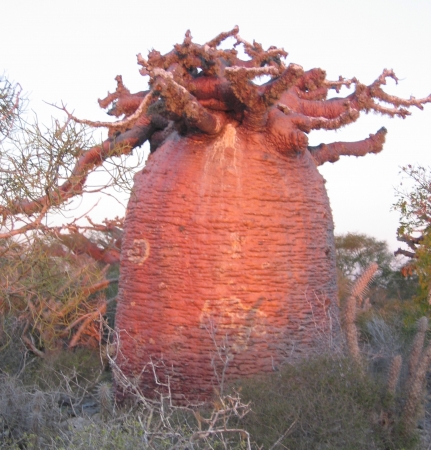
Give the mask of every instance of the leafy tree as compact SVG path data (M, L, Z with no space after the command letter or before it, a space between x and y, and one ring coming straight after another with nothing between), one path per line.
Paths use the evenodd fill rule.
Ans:
M411 259L403 268L404 275L408 275L414 273L418 276L420 286L420 290L417 299L424 310L429 311L431 308L431 169L419 165L417 166L409 165L402 168L409 188L400 188L397 193L397 201L393 208L400 212L400 225L397 231L397 239L407 245L408 249L404 248L400 248L394 253L406 256Z
M394 256L389 250L386 242L364 234L358 233L348 233L335 236L339 290L340 297L343 298L348 294L351 284L374 262L378 264L379 270L370 286L370 290L369 295L372 302L374 301L391 298L402 300L410 299L416 293L417 287L417 282L415 277L410 275L406 277L401 274L399 265Z
M373 262L377 263L381 272L380 278L383 282L387 273L391 271L391 267L393 263L393 255L389 252L386 241L380 241L373 237L364 234L356 233L349 233L341 235L336 235L335 240L337 259L337 267L342 273L346 277L353 281Z

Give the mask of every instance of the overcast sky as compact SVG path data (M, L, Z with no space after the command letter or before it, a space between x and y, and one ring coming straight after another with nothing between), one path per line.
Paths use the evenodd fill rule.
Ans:
M143 90L146 81L139 74L135 55L140 52L145 55L152 47L164 53L169 51L175 43L182 42L185 31L190 28L195 42L202 43L238 24L242 38L250 41L254 39L266 47L273 45L284 48L289 54L287 60L308 68L319 67L325 70L329 79L337 79L339 75L349 78L356 76L362 83L369 84L376 79L384 68L394 69L400 80L398 87L390 80L385 88L387 92L404 97L424 97L431 94L431 0L341 0L261 1L225 0L215 1L166 0L161 2L138 1L84 0L65 1L59 0L16 0L2 3L2 18L0 30L0 68L10 79L20 83L30 99L30 107L38 113L39 119L47 124L51 115L59 116L59 112L42 102L64 102L78 117L96 120L107 119L96 100L115 90L115 75L120 74L131 91ZM407 119L391 119L376 115L362 116L357 123L336 132L311 132L310 145L339 140L360 140L384 126L389 130L383 153L359 158L344 157L335 164L326 164L320 169L326 180L337 233L363 232L387 241L392 249L398 247L395 238L399 214L390 211L395 199L395 190L401 181L400 167L407 164L431 165L431 147L429 133L431 126L431 103L422 111L415 109ZM111 202L100 203L102 216L111 216L114 210Z

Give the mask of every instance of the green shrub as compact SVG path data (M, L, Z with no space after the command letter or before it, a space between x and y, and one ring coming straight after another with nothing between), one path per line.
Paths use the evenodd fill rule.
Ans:
M391 435L393 418L387 412L391 400L383 386L365 374L347 358L338 357L320 356L303 362L295 366L287 365L279 372L263 377L246 380L240 384L242 401L251 403L252 412L245 417L242 424L252 435L253 440L264 449L272 448L307 449L336 449L363 450L367 449L404 448L405 442L396 442ZM283 436L276 446L271 447Z

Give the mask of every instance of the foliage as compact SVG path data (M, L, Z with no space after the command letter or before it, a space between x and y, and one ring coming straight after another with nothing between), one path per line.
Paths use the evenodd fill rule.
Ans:
M101 337L100 320L109 307L111 311L115 299L117 274L113 268L118 262L122 233L122 220L117 218L98 225L89 219L87 225L79 224L77 218L64 225L48 225L53 219L51 213L65 210L72 196L85 192L74 167L81 160L85 149L94 145L94 141L86 126L67 120L63 123L53 119L51 126L45 127L36 120L32 124L26 119L22 89L5 78L0 76L0 296L0 311L7 329L14 322L14 330L21 330L19 337L33 353L43 357L56 348L66 346L72 348L78 345L96 346ZM118 169L110 167L114 176L102 186L102 190L113 184L121 185L127 176L128 166L122 161ZM40 208L39 212L25 210L16 201L24 197L30 202L38 198ZM3 328L1 344L12 349L14 345ZM104 163L109 165L112 159L107 155ZM10 215L3 213L7 210L15 212ZM99 187L90 190L99 192Z
M243 419L242 425L250 431L259 448L332 449L408 449L419 448L419 437L416 426L423 415L422 405L424 401L424 381L431 359L431 344L425 345L428 320L424 317L418 321L416 334L407 338L398 328L382 319L376 311L371 310L366 325L368 332L365 340L355 332L356 345L352 354L352 345L347 345L351 358L336 354L315 356L305 361L283 367L280 372L240 382L242 399L251 403L252 412ZM376 267L371 266L356 283L349 298L355 299L359 297L371 278L366 274ZM355 303L343 307L352 309L351 325L355 326ZM344 320L343 325L344 334L348 335L349 331Z
M431 306L430 300L431 284L431 169L420 166L415 166L409 165L402 168L402 170L409 186L407 189L401 188L397 191L397 201L394 205L394 209L400 213L400 225L398 229L398 240L405 243L409 248L409 250L399 248L395 254L402 254L411 258L410 262L406 264L403 270L405 274L409 274L414 273L418 276L420 289L416 299L421 306L423 312L429 313Z
M340 299L346 298L352 284L371 263L378 263L379 270L369 288L368 295L372 304L383 302L383 299L390 299L407 300L417 293L417 280L414 275L404 276L401 274L399 265L389 250L386 242L378 240L374 237L359 233L348 233L335 236L339 292Z
M414 269L419 278L420 290L418 297L418 301L422 304L423 310L429 312L431 308L431 230L426 230L422 235L422 240L415 253Z
M15 85L3 76L0 76L0 143L8 137L13 131L17 121L19 121L22 110L22 99L20 98L22 89L20 85Z
M401 187L403 182L397 192L397 200L393 207L400 213L400 226L397 233L401 237L415 233L420 233L426 230L430 226L431 220L431 168L427 168L419 165L408 165L401 168L404 175L404 181L409 187L406 189Z
M104 276L104 270L93 260L85 255L77 256L63 249L60 254L51 239L36 236L20 242L11 239L0 241L0 311L4 321L19 320L22 339L33 352L42 356L65 344L72 348L78 344L96 345L101 338L99 321L106 310L106 298L103 290L110 282L99 282ZM5 331L2 336L2 346L9 346L8 336Z
M252 412L244 420L248 429L253 431L253 437L259 445L269 449L282 436L277 448L314 449L381 449L386 436L378 427L380 409L386 400L379 386L370 378L362 374L351 361L342 357L332 357L324 356L314 358L294 366L287 365L277 374L243 382L241 393L244 401L251 401Z
M191 62L174 52L162 57L154 51L148 62L140 58L140 63L152 79L152 92L130 95L119 78L116 94L108 94L107 105L113 102L114 115L127 116L124 122L111 125L109 138L101 145L95 144L87 128L69 115L64 123L55 120L48 128L22 121L21 87L0 77L0 310L1 316L0 443L13 448L135 448L146 445L158 448L248 448L250 433L259 445L289 445L293 448L395 448L403 443L393 438L393 423L382 417L380 411L390 411L388 394L381 385L344 357L321 357L283 368L279 373L243 384L241 398L235 394L217 398L211 408L199 410L172 406L169 398L149 402L137 390L133 391L136 404L132 410L111 409L108 385L101 385L103 370L92 365L100 356L79 351L62 353L64 345L73 348L79 343L99 345L101 338L101 317L116 294L109 281L102 281L108 272L115 272L121 240L121 224L110 222L102 226L79 227L75 220L63 227L47 227L49 212L64 210L72 197L94 190L98 192L111 185L120 186L131 179L124 160L116 164L113 157L123 157L149 137L172 126L205 130L204 109L192 94L181 100L187 108L179 108L171 98L186 91L181 83L192 84L213 75L215 47L228 35L244 46L256 67L216 67L225 71L229 101L248 93L257 94L252 102L232 112L238 120L249 117L254 102L265 101L262 118L270 106L283 121L298 126L298 117L284 104L272 105L280 96L287 76L296 76L289 86L296 92L296 78L304 99L319 100L329 120L333 119L333 106L338 104L337 123L313 117L312 126L305 124L305 115L299 127L330 128L356 120L360 108L405 117L407 107L430 101L400 100L382 93L380 87L388 77L396 79L392 71L386 71L368 88L354 79L328 83L317 68L304 75L296 66L285 67L280 58L285 52L272 47L270 59L262 61L260 45L243 42L235 29L204 46L193 44L188 33L181 50L192 48L199 57ZM417 271L424 289L429 287L428 217L429 185L421 184L418 194L399 206L406 220L400 231L423 231L417 253ZM344 253L344 277L353 279L366 264L377 259L382 267L381 287L387 288L391 264L379 242L369 242L355 257L355 245L346 243L342 247L354 253ZM77 432L72 430L67 420L96 385L105 413ZM329 112L325 110L323 99L329 90L353 84L357 85L346 109L345 99L330 102ZM87 177L99 166L114 165L114 177L101 187L90 187ZM386 130L349 148L354 153L380 151ZM339 157L338 146L306 147L318 163ZM272 82L263 87L255 87L249 80L264 73L270 74ZM25 374L31 366L38 368L38 379L24 385ZM171 74L163 63L170 58L179 59L178 70ZM238 64L235 50L221 62ZM255 410L252 416L244 399L250 399ZM391 103L395 108L382 108L378 100ZM29 349L44 359L37 362L29 354ZM204 66L200 76L195 61ZM212 96L222 91L217 85ZM202 101L209 94L203 89ZM112 292L103 292L110 285ZM165 116L158 115L156 106Z
M393 257L389 250L385 241L380 241L373 237L364 234L354 233L347 233L345 234L335 236L337 262L337 266L344 276L354 281L372 262L377 263L382 273L380 276L381 282L384 283L386 273L391 271L391 267L393 263Z
M12 392L15 399L22 399L9 409L0 409L0 422L4 429L0 437L0 447L11 448L93 449L167 448L190 449L224 448L229 449L309 448L324 449L408 449L419 448L417 430L406 429L401 422L406 396L409 357L417 343L399 338L397 329L375 316L370 321L367 344L361 343L362 356L367 363L364 370L359 370L359 365L341 354L315 355L294 365L286 365L270 375L244 379L232 386L224 396L215 396L212 403L195 407L172 406L168 395L152 400L145 398L133 380L126 381L134 392L128 403L119 406L110 392L109 372L104 371L97 350L77 349L73 352L57 352L44 359L28 357L18 372L0 375L0 398L6 406ZM391 359L394 354L402 355L401 375L394 376L393 393L387 388ZM414 402L415 424L418 412L415 406L423 400L422 390L415 389L420 398ZM89 416L83 413L85 404L91 404L95 411ZM32 418L40 409L40 416L37 423ZM35 408L34 397L39 398L40 408ZM23 345L19 351L27 352ZM6 355L2 351L0 361ZM247 436L251 438L247 448Z
M97 350L77 349L73 352L58 352L43 360L39 358L28 360L18 373L12 374L2 372L0 376L0 448L104 449L120 449L143 448L166 449L174 448L183 449L231 448L251 449L247 431L240 428L233 428L234 418L241 419L249 410L248 405L242 403L238 395L219 396L216 403L198 408L173 406L169 396L151 400L144 398L137 387L128 402L121 405L115 404L109 374L105 371Z

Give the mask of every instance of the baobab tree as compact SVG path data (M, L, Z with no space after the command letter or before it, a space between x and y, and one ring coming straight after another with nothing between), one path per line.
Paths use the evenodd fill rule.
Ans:
M117 366L126 377L133 377L149 395L167 381L175 399L206 399L226 381L247 375L272 371L285 361L303 356L326 338L330 340L338 335L332 315L337 313L337 295L333 223L324 180L316 168L327 162L336 162L342 155L361 156L382 151L386 130L382 128L360 142L337 142L310 147L307 136L314 129L334 130L356 121L361 112L375 112L392 117L406 118L412 105L421 109L431 98L405 100L385 93L382 88L388 78L398 81L392 70L386 70L368 87L354 78L329 81L323 69L304 70L300 65L284 63L287 54L283 49L274 47L264 50L259 43L242 40L236 27L202 45L194 43L190 33L166 55L151 50L146 60L138 54L141 75L149 77L149 89L133 94L124 85L121 76L117 76L117 90L98 102L111 115L121 118L115 122L93 122L78 120L65 110L70 121L108 129L110 137L100 145L78 152L76 164L65 182L35 199L16 198L2 208L3 217L44 214L46 210L82 193L89 173L111 156L126 154L149 140L151 152L144 169L136 174L125 220L121 248L121 272L116 322L117 336ZM342 87L353 88L347 97L327 98L332 89L338 93ZM235 42L232 49L222 49L219 45L229 37ZM248 59L239 59L236 46L242 46ZM254 83L262 75L270 79L263 84Z

